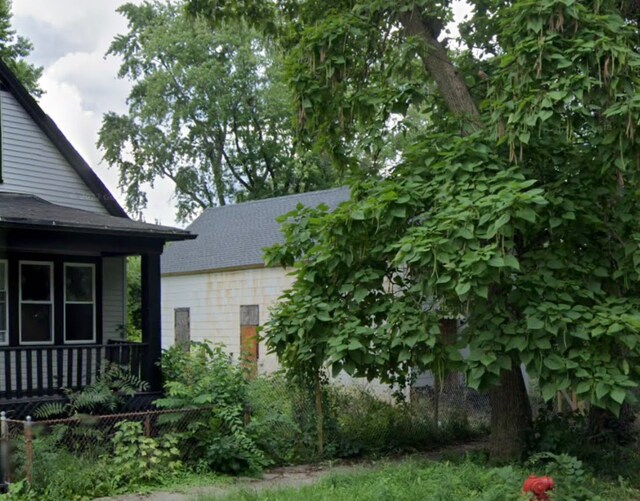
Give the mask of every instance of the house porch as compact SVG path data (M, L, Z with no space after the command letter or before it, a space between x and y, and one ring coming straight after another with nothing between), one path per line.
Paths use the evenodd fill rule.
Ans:
M34 196L0 193L0 408L14 400L61 395L65 389L78 390L94 382L103 364L114 363L127 368L136 376L147 382L151 391L158 391L163 387L158 363L161 353L160 312L160 255L166 241L193 238L188 232L55 205ZM105 264L123 260L133 254L141 257L142 343L125 342L122 331L102 320L109 308L125 308L125 296L106 298L113 268ZM123 266L114 273L125 273Z

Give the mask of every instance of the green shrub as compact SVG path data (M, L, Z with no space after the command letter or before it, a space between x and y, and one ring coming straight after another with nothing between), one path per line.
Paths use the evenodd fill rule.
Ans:
M37 435L33 441L33 463L32 468L33 478L30 488L25 481L20 482L13 487L12 499L36 500L40 501L81 500L110 495L116 491L116 484L111 473L110 464L107 460L99 458L96 454L81 454L77 452L68 450L64 445L63 440L67 432L66 427L60 426L53 429L51 433L46 435ZM22 443L12 456L18 458L14 470L16 478L24 478L26 474L24 460L24 446Z
M162 479L174 475L180 470L182 465L179 459L180 452L177 446L177 438L167 434L158 439L144 436L142 425L138 422L124 421L116 425L117 430L112 440L114 450L110 461L115 483L119 486L126 486L158 483Z
M220 346L212 346L207 343L192 343L190 351L186 352L177 347L164 351L162 365L165 377L165 397L154 402L160 407L172 409L206 407L211 410L202 417L185 423L186 431L179 434L182 450L188 450L190 454L184 458L193 464L205 461L214 470L226 473L257 472L269 462L245 430L243 418L247 384L242 368L232 362ZM178 419L180 417L166 417L165 420Z
M556 413L542 409L535 421L531 441L530 454L551 453L557 455L565 454L576 458L583 462L586 470L591 473L602 478L613 480L621 478L635 486L640 486L640 448L636 437L626 437L624 443L620 443L618 436L614 433L605 432L595 436L589 428L587 416L579 412L567 413Z

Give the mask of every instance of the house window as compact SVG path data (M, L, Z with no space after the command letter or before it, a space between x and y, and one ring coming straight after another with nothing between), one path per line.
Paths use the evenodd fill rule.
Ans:
M49 262L31 262L25 261L20 263L20 342L24 344L51 344L53 340L53 324L54 320L53 299L53 265Z
M64 328L65 342L73 343L96 342L96 323L95 278L95 266L91 264L64 263Z
M190 308L174 308L174 344L180 347L184 351L189 351L190 343Z
M0 345L8 345L8 279L7 260L0 260Z

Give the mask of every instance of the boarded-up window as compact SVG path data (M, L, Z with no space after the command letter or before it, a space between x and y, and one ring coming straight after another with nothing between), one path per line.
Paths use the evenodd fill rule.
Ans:
M188 351L190 344L190 308L176 308L174 311L174 334L175 338L174 341L176 346L180 346L184 351Z
M257 328L259 324L259 305L242 305L240 308L240 335L241 357L242 361L250 376L255 376L257 369L257 363L259 355L258 348L258 343Z

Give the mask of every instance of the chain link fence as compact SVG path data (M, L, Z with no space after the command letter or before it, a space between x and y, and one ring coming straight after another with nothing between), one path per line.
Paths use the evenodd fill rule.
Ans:
M304 463L329 458L344 458L357 456L429 449L456 440L472 438L479 430L488 426L490 415L488 399L467 387L462 380L448 380L440 384L423 384L395 394L381 385L375 387L359 384L323 383L320 391L293 383L280 374L259 377L248 383L243 411L244 430L272 464ZM191 440L198 440L197 431L210 426L215 409L208 407L176 410L151 410L103 415L78 415L68 418L39 420L9 418L2 412L0 419L0 480L6 484L24 479L29 481L45 463L38 460L57 449L89 460L109 456L113 451L113 439L121 422L137 422L145 437L159 438L191 431ZM189 463L189 440L183 442L182 459Z
M321 457L346 457L380 453L425 450L456 440L464 440L484 432L488 427L490 419L489 399L462 384L456 385L445 384L441 386L425 385L394 391L380 384L351 381L340 385L334 381L322 386L321 396L314 389L296 385L279 376L260 377L249 384L248 395L248 416L247 429L257 439L261 448L282 461L287 462L287 454L296 456L290 461L312 461L318 459L319 442L323 443ZM319 441L318 433L323 435Z
M112 440L118 429L119 424L125 422L139 423L145 437L157 438L167 434L174 434L186 431L190 425L196 421L204 419L212 412L210 407L203 408L167 410L154 410L104 415L82 415L66 418L33 421L29 416L24 420L7 419L5 412L0 413L0 483L7 484L24 478L30 482L33 476L36 457L46 447L39 447L40 444L62 448L72 453L90 458L107 455L112 451ZM182 455L188 455L189 450L182 450Z

